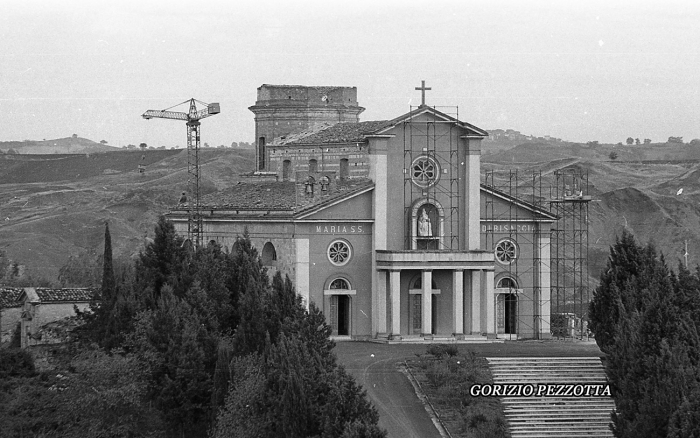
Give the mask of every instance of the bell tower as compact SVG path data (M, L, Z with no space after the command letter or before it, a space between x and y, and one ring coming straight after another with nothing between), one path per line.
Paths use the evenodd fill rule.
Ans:
M343 122L359 123L359 114L365 110L357 104L357 87L279 85L264 84L257 89L257 100L254 106L248 107L255 115L256 155L256 170L266 170L270 166L265 146L272 143L277 139L322 125L331 125Z

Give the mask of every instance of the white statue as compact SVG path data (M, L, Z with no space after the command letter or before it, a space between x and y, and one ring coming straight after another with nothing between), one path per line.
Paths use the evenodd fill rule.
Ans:
M418 221L418 237L432 237L433 233L432 232L432 228L430 220L425 208L423 208L420 217Z

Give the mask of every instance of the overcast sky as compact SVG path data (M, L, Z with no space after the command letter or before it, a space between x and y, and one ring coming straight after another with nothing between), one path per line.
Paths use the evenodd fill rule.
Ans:
M624 142L628 136L664 141L670 136L683 136L685 142L700 136L700 1L433 1L206 1L0 1L0 108L2 115L0 141L61 138L73 134L114 145L145 142L153 146L185 145L186 131L184 122L140 118L145 109L165 109L190 98L221 103L221 113L202 122L202 141L214 145L254 140L254 118L247 108L255 103L257 86L266 84L357 86L359 104L366 108L360 120L391 119L420 103L420 92L413 90L424 79L433 90L427 93L427 105L459 107L459 118L484 129L509 128L540 136L549 135L575 141Z

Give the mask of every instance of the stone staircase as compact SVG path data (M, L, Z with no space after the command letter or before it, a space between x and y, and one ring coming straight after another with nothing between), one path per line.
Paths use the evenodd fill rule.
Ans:
M570 438L579 437L613 437L609 427L611 411L615 408L612 398L605 396L539 396L535 395L530 396L510 397L500 396L513 438L548 437ZM537 390L539 384L554 388L556 384L593 385L606 385L606 378L600 358L592 357L560 358L556 357L515 357L513 358L487 358L495 384L530 384Z

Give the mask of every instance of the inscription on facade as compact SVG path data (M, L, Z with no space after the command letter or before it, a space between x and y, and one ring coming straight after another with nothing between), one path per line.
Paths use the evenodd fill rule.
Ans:
M504 224L497 224L481 225L481 232L487 232L487 231L499 233L522 232L534 232L536 227L532 224L517 224L508 223Z
M324 224L322 225L315 225L314 228L316 233L327 234L360 234L364 233L363 225L337 224L329 225L331 224Z

